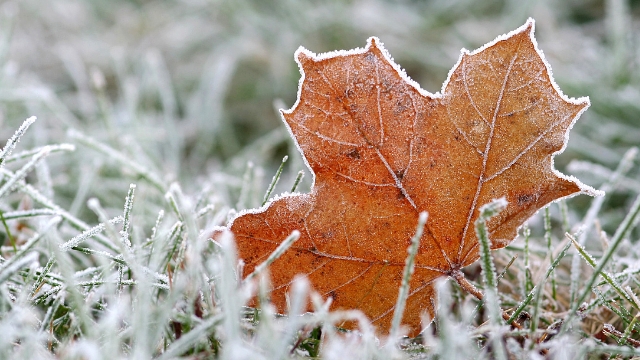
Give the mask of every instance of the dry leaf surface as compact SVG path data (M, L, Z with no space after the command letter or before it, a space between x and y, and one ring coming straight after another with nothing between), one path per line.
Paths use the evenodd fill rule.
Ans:
M515 238L518 227L538 210L552 201L578 193L596 193L576 179L564 176L553 168L553 155L563 150L570 127L589 104L588 98L570 99L562 94L551 78L550 70L533 38L533 21L529 20L525 25L471 53L463 51L439 94L430 94L411 81L393 61L377 38L369 38L366 48L318 55L302 48L295 54L302 73L297 103L282 115L315 178L311 194L284 194L260 209L242 213L227 226L235 236L240 256L245 262L245 275L251 272L294 230L301 231L301 237L270 269L273 285L272 301L281 312L286 310L286 294L295 274L305 274L319 293L333 299L332 309L361 309L383 333L390 325L410 239L415 231L419 212L426 211L429 215L420 246L403 321L413 336L421 331L420 314L425 311L433 317L435 306L434 281L476 261L479 256L474 225L480 206L503 196L508 202L507 208L488 222L493 249L504 247Z

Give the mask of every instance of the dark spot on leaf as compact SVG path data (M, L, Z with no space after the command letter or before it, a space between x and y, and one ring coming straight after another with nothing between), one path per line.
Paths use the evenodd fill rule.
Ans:
M399 101L396 101L396 107L395 112L398 113L405 112L403 111L407 110L407 107L401 100L397 100Z
M517 202L519 206L523 206L535 200L536 198L537 197L533 194L519 194L517 197Z
M322 238L333 238L335 234L334 233L333 231L329 231L327 232L323 232L321 235Z
M345 91L345 97L347 98L351 98L353 95L353 90L351 88L347 88Z
M354 149L352 150L346 154L349 157L353 159L360 159L360 155L358 149Z

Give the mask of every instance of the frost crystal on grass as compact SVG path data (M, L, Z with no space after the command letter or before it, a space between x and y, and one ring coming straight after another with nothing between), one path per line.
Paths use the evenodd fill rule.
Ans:
M76 236L64 243L59 246L62 251L67 251L83 242L92 237L103 232L106 226L105 223L100 223ZM114 225L121 223L125 220L122 216L118 216L109 220L109 224Z
M35 123L36 117L32 116L25 120L22 124L14 134L7 142L4 148L0 152L0 166L4 164L5 160L11 153L19 141L31 124Z

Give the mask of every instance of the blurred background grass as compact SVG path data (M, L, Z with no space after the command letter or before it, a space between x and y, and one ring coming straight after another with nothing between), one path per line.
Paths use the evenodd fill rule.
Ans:
M556 80L567 96L589 96L593 105L574 126L567 151L557 157L556 166L563 171L571 160L581 159L605 166L600 171L589 165L572 173L597 188L607 176L605 168L615 168L625 150L640 143L639 1L610 0L526 1L472 1L468 0L414 1L363 0L359 1L172 0L156 1L21 0L3 2L0 8L0 136L7 139L25 118L34 114L40 119L25 138L26 148L56 142L72 142L66 132L72 128L107 144L154 171L164 175L166 184L177 179L187 193L204 192L215 203L238 208L257 206L283 155L291 155L277 193L289 189L297 172L305 168L275 110L293 105L300 75L292 54L301 45L315 52L362 47L369 36L376 35L408 74L430 92L439 91L461 48L473 49L523 24L529 16L536 19L536 37L554 71ZM85 199L98 196L104 205L120 209L129 180L127 170L83 147L70 156L48 162L57 202L82 215ZM636 168L609 199L602 215L605 229L614 229L623 217L632 190L640 190ZM590 200L582 196L572 200L572 208L584 209ZM308 172L300 191L307 191L311 180Z

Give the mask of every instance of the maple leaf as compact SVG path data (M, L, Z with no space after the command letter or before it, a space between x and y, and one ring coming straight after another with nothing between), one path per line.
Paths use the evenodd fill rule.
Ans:
M284 194L259 209L240 213L228 226L235 236L239 253L245 264L245 275L251 272L294 230L300 230L301 238L270 267L273 285L272 301L280 311L285 312L287 290L296 274L305 274L319 293L333 299L332 308L361 309L384 333L391 322L410 240L415 231L419 213L425 210L429 214L416 259L403 321L412 336L420 332L420 314L426 310L433 319L436 297L433 280L452 275L478 259L478 243L473 226L482 205L502 196L509 202L506 208L487 223L493 249L504 247L516 237L518 227L538 210L553 201L578 193L598 194L572 177L564 176L553 168L553 156L565 148L569 128L590 103L587 98L571 99L563 95L552 79L549 68L533 37L534 22L530 18L525 25L471 53L465 50L438 94L429 94L408 78L375 37L369 38L366 48L317 55L301 47L295 54L302 73L297 101L291 110L282 112L283 118L315 178L310 194Z

